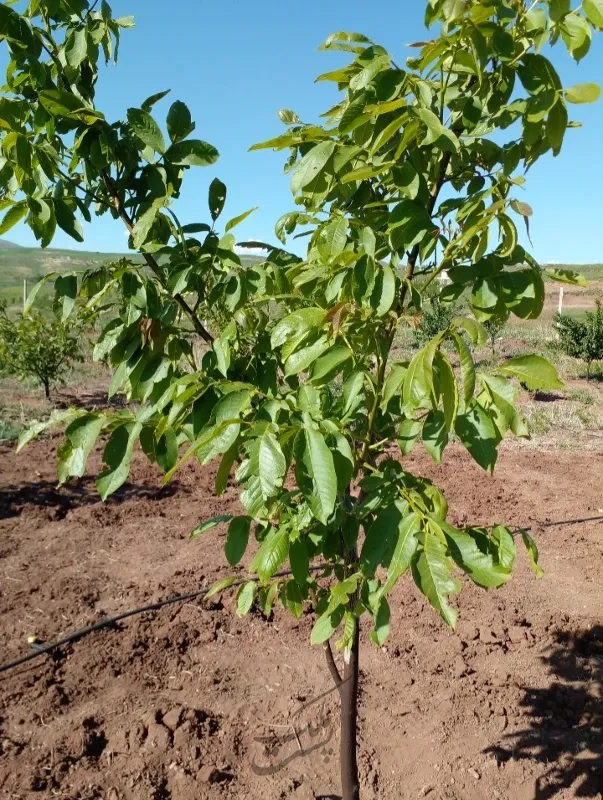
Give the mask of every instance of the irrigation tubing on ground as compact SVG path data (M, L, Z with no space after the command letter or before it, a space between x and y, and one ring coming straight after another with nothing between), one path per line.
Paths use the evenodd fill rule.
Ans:
M175 596L150 604L127 611L114 616L105 618L92 625L74 632L63 638L49 645L36 646L35 651L6 664L0 666L0 673L7 671L20 665L51 652L62 646L72 643L94 632L111 626L127 618L147 612L158 610L169 605L194 599L206 594L210 591L211 585L194 592ZM236 587L248 582L251 578L242 578L231 584L228 588ZM286 577L293 573L289 570L276 573L273 577ZM323 566L312 568L319 569Z
M212 586L191 593L175 596L121 613L112 617L105 618L92 625L74 632L63 638L49 645L37 645L35 651L5 664L0 666L0 674L39 657L52 652L58 648L74 642L92 633L111 626L127 618L147 612L156 611L166 606L195 599L208 593ZM544 523L542 527L550 527L575 524L592 521L603 521L603 516L580 519ZM229 588L236 587L248 582L251 578L242 578L231 584ZM286 570L275 574L274 577L284 577L292 575L292 571ZM515 529L512 533L515 536L532 529L529 527ZM311 567L312 571L321 569L326 565Z

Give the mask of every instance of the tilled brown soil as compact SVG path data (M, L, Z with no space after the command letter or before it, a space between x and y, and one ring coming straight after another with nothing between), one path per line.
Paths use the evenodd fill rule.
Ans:
M489 524L499 521L533 526L546 576L536 582L522 556L513 583L494 594L466 586L458 601L461 620L456 634L447 630L407 579L392 593L392 635L380 650L363 637L360 758L363 797L444 800L603 798L603 553L603 455L503 450L495 477L484 475L462 451L452 448L440 468L420 454L413 465L445 486L453 521ZM234 615L232 597L226 592L219 600L175 605L128 620L0 676L0 797L10 800L42 797L75 800L159 800L311 798L338 795L336 694L307 705L331 687L322 651L309 646L311 615L297 623L280 612L269 622L254 613L244 621ZM53 473L56 440L36 443L18 457L8 448L0 450L0 659L3 663L26 652L28 635L49 642L106 616L178 593L191 592L228 573L222 551L222 527L191 544L186 535L201 519L233 509L237 498L232 488L221 500L212 497L213 473L188 464L172 487L161 491L159 474L138 457L129 483L112 501L100 503L90 478L69 489L57 489ZM547 523L591 518L565 526Z

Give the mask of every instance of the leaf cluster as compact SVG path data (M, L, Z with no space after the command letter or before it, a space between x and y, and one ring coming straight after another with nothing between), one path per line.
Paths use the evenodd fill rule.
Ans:
M381 645L389 631L388 593L407 573L446 622L454 626L459 571L484 589L501 586L511 577L516 540L506 527L460 529L448 523L446 499L436 485L406 469L405 456L420 442L438 463L454 434L481 467L492 471L504 435L528 436L527 424L515 404L518 380L534 389L560 386L556 370L541 356L520 356L478 372L469 347L485 343L484 321L537 318L544 304L544 271L518 242L517 223L529 225L533 210L519 198L527 170L546 153L558 154L570 127L568 104L596 99L597 89L585 84L566 89L542 48L562 41L577 61L585 55L594 29L601 28L599 0L591 0L572 10L571 3L428 0L425 21L440 31L400 67L386 50L360 33L336 32L322 49L349 53L349 64L318 77L338 89L338 101L315 123L305 123L290 109L278 113L286 131L250 149L285 149L295 208L276 221L275 234L283 247L257 242L237 243L265 251L263 262L244 268L232 231L252 210L221 224L228 191L218 178L208 188L208 222L181 222L173 211L188 169L215 163L217 150L196 137L187 106L176 100L163 122L154 110L165 91L128 110L127 119L110 123L94 106L94 48L69 65L66 49L75 30L118 29L105 2L100 12L83 0L79 14L64 13L73 0L38 0L25 16L8 7L2 34L12 55L3 102L15 105L2 133L5 226L24 215L44 245L50 243L57 222L108 213L123 223L143 261L126 259L83 273L55 277L56 304L65 320L79 308L106 320L94 353L114 370L110 392L122 391L136 404L117 412L66 411L47 423L67 425L59 456L60 481L83 475L88 457L99 436L107 439L97 486L104 499L126 481L135 444L171 478L186 461L217 462L216 493L234 479L244 511L241 516L203 521L193 535L202 535L227 522L226 559L235 566L248 556L249 581L238 590L238 610L245 615L256 601L268 613L277 600L298 618L307 604L319 615L311 637L316 644L340 632L338 646L349 649L361 616L371 617L374 641ZM410 361L397 361L392 343L399 328L415 325L438 276L445 271L451 282L436 292L436 302L449 304L465 294L470 311L442 321ZM304 236L308 244L303 258L286 251L289 236ZM211 331L205 325L208 308L226 323ZM534 571L538 572L536 547L527 535L524 539ZM46 427L40 422L22 437L21 446ZM567 271L550 277L578 280ZM288 562L292 576L277 575Z

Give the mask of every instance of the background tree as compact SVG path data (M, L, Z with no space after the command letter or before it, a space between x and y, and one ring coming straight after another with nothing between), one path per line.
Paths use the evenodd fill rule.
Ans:
M491 355L492 359L496 359L496 341L504 329L506 322L500 321L493 317L490 319L485 321L484 325L491 348Z
M575 318L565 314L555 314L555 325L560 338L559 344L565 354L585 362L587 371L587 380L589 380L592 362L603 360L603 310L601 302L597 300L595 312L586 311L583 318Z
M0 308L0 374L11 375L21 379L33 378L43 386L46 398L50 401L50 390L52 386L64 382L64 378L74 361L82 361L81 330L68 321L64 323L56 319L48 319L38 312L32 311L13 320L7 314L5 308Z
M230 520L225 557L234 566L252 549L247 581L237 593L238 612L244 616L257 601L266 613L277 601L298 618L307 604L317 613L311 643L322 646L341 697L341 773L344 800L360 796L355 752L360 620L369 620L372 641L382 645L390 628L389 592L407 573L448 625L454 626L458 615L450 600L460 591L459 571L484 589L502 586L510 577L515 558L515 539L506 526L456 528L449 523L443 492L385 451L397 439L403 457L418 440L440 462L452 430L482 468L493 470L503 435L528 436L526 423L515 406L515 378L545 389L560 385L554 368L540 356L521 356L477 373L464 334L477 343L485 342L482 320L538 317L545 299L542 269L519 244L513 213L527 222L532 210L515 196L526 170L548 151L558 154L569 125L567 103L596 99L599 90L589 83L565 91L542 46L562 40L577 60L587 53L592 33L603 21L599 0L587 0L581 5L509 0L428 0L425 23L440 26L437 38L418 45L402 69L385 50L361 34L340 32L328 37L323 49L350 52L350 64L320 77L335 83L342 95L320 125L302 122L292 110L279 112L287 131L258 147L289 149L287 165L297 210L283 216L275 227L282 242L301 225L310 238L304 259L267 244L265 262L246 270L234 250L233 219L217 234L227 188L216 178L209 190L209 223L181 222L173 208L188 168L215 163L218 151L192 135L194 126L185 103L175 101L161 125L155 109L165 92L129 109L126 120L110 122L93 106L99 51L112 58L121 28L133 26L131 17L114 20L106 1L98 8L84 0L32 0L25 15L0 4L0 29L9 49L0 176L7 210L1 230L24 217L45 247L58 225L81 239L79 215L110 213L128 228L131 246L143 254L145 265L129 260L56 280L57 298L67 316L74 297L113 316L102 332L94 353L114 365L111 393L122 387L135 406L119 413L70 410L52 418L68 426L59 453L59 479L81 475L98 435L108 436L97 486L104 499L126 481L135 443L170 476L190 457L204 465L218 458L216 492L222 493L233 470L245 513ZM446 297L469 291L474 318L456 317L406 362L396 361L391 352L396 331L416 318L428 285L444 270L451 280ZM205 302L231 315L222 332L208 331L197 313ZM334 636L344 657L341 676L329 644ZM225 519L203 520L193 535L204 535ZM538 571L536 546L523 534L533 568ZM224 591L236 579L224 578L209 593ZM22 438L21 446L45 427L37 424ZM458 353L454 361L447 356L448 342Z

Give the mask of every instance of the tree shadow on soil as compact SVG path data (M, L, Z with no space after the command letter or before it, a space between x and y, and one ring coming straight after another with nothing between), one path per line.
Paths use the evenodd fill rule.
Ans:
M118 409L124 408L128 405L124 395L116 395L108 399L107 391L103 389L90 391L76 392L63 390L56 393L56 400L55 404L57 408L64 408L75 407L87 410Z
M603 787L603 626L596 626L587 630L575 632L557 631L551 652L543 658L550 668L552 683L546 688L524 688L525 694L521 705L528 710L530 722L526 729L510 734L499 744L488 749L500 761L514 759L540 762L545 766L543 774L537 779L534 792L534 800L548 800L571 786L577 798L600 798Z
M51 481L41 481L26 484L5 486L0 489L0 520L21 515L24 506L32 505L52 511L52 519L63 519L69 511L85 506L102 503L92 477L87 476L62 487ZM129 500L145 500L154 501L172 497L176 492L189 493L188 489L175 481L164 487L158 487L151 485L126 483L104 503L108 505L120 504Z

